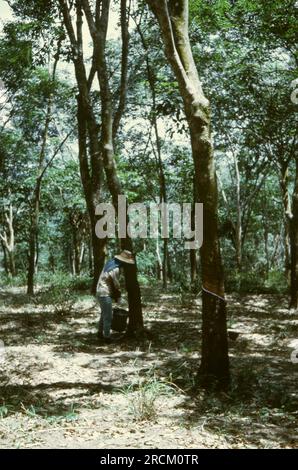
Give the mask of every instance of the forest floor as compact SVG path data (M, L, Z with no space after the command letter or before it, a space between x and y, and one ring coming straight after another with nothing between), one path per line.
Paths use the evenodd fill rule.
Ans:
M200 302L192 296L181 296L172 291L166 294L157 289L143 288L144 315L146 327L152 331L152 338L141 341L132 340L104 346L97 343L96 332L99 310L91 296L80 294L75 304L64 314L40 296L34 301L26 296L23 288L0 289L0 339L4 344L0 351L0 448L242 448L279 448L296 447L298 443L297 426L298 422L297 365L291 362L291 354L297 343L298 320L296 315L287 310L287 298L275 295L228 296L229 314L229 330L239 332L237 339L230 337L230 349L232 380L231 390L226 393L207 393L195 387L195 378L200 356Z

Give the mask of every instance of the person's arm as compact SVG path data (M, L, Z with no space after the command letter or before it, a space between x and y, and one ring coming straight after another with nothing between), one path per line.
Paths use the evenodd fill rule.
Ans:
M120 275L120 271L119 268L114 268L110 273L111 280L113 284L114 297L115 297L116 302L120 299L121 295L120 278L119 280Z

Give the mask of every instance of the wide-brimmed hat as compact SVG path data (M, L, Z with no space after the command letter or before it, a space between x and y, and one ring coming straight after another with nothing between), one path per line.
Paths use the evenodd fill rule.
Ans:
M135 264L134 256L133 255L130 251L126 250L125 250L120 253L121 254L115 255L115 258L125 263L131 264Z

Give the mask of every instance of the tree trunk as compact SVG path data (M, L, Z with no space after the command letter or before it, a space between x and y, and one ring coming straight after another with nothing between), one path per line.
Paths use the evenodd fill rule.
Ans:
M290 304L290 309L297 309L298 305L298 157L296 157L296 166L295 185L293 193L292 204L292 216L290 220L290 235L291 257L291 269Z
M68 259L69 271L71 275L74 275L74 268L73 257L73 253L72 244L70 244L67 251L68 253L67 258L68 256Z
M197 249L191 249L190 252L190 271L191 283L193 284L197 281L198 275L197 253ZM198 199L198 197L196 189L196 179L194 174L193 181L193 203L191 213L191 229L194 230L195 228L195 204Z
M70 10L66 0L59 0L60 7L63 17L64 23L72 48L72 59L74 66L76 79L79 91L77 98L78 104L77 112L78 132L79 156L80 172L90 223L90 232L92 252L92 260L89 260L89 264L92 269L93 280L92 287L92 293L95 294L98 279L104 264L105 256L104 250L105 242L97 237L95 231L96 221L95 210L101 199L101 191L103 171L102 155L99 140L99 128L93 110L90 97L90 91L94 75L94 63L92 65L89 77L87 78L83 54L83 35L82 31L83 25L82 1L77 0L75 5L76 11L76 34L73 25Z
M229 384L229 366L226 315L226 304L224 296L224 289L223 272L220 251L218 231L217 200L217 185L213 157L213 149L210 125L210 105L203 93L191 51L188 33L188 0L147 0L159 23L167 57L176 77L184 104L185 112L189 126L197 189L198 199L204 206L204 241L200 250L202 275L202 303L203 307L202 314L202 357L199 372L199 380L204 386L209 387L216 385L224 389Z
M234 238L236 255L236 261L237 271L241 273L242 261L242 250L244 239L242 225L242 215L241 192L241 177L239 169L237 150L235 149L232 141L228 132L225 132L227 138L230 144L230 149L232 153L233 159L235 176L236 196L236 224L233 224L234 228L235 236ZM225 194L222 187L222 194L226 205L228 206Z
M38 233L39 214L40 202L40 180L38 176L37 180L33 198L32 202L30 226L29 241L28 269L27 280L27 294L32 295L34 294L34 278L36 266L36 241Z
M197 280L198 276L197 261L196 251L192 249L189 253L190 255L190 271L191 283L194 284Z
M217 382L220 387L227 387L229 380L229 367L227 333L226 316L226 303L224 297L224 284L218 232L217 207L217 187L213 161L213 153L210 132L210 121L202 125L201 118L197 116L198 110L201 114L201 106L194 113L190 113L190 127L193 156L195 161L196 177L198 188L198 202L202 202L204 211L203 244L200 250L202 275L203 300L202 307L202 357L199 371L203 385L210 386Z
M48 98L45 121L41 144L41 148L39 154L38 166L34 190L31 205L30 229L29 236L28 272L27 277L27 292L30 296L34 294L34 275L37 269L37 264L38 248L37 246L40 205L41 187L42 179L48 166L45 161L46 157L46 149L49 129L52 118L52 112L54 95L51 93ZM54 60L51 80L53 84L55 80L57 67L59 59L62 38L58 39L57 49ZM54 154L55 157L56 152Z
M264 219L264 247L266 263L266 269L265 267L266 275L266 279L268 279L270 268L270 259L268 242L269 236L268 228L266 219L265 221Z
M73 261L74 259L73 267L74 265L73 274L75 275L79 275L80 273L80 242L78 234L79 228L75 222L76 221L72 221L72 233L73 253Z
M8 251L8 260L9 270L12 277L14 277L16 275L15 258L14 250L10 251Z
M280 234L277 234L275 237L274 245L271 257L270 256L270 261L269 263L270 267L274 267L277 261L278 254L279 248L282 242L281 243L282 238Z
M157 234L156 241L156 246L157 264L157 279L160 280L162 279L162 273L163 275L162 268L162 262L160 254L159 241L158 235Z
M85 254L85 244L83 240L81 243L81 246L79 256L79 273L81 272L83 265Z
M167 245L167 273L168 279L171 283L173 281L173 277L171 261L170 254L168 247Z
M166 181L163 163L162 160L162 147L158 129L157 111L156 102L156 79L153 67L151 66L149 58L149 49L142 31L139 25L136 26L141 39L142 44L146 54L146 64L147 76L151 94L152 102L151 125L153 126L155 137L155 145L152 143L152 149L155 156L159 178L159 193L160 203L167 203L167 194ZM164 237L163 244L162 276L163 289L166 290L169 276L168 269L169 262L168 261L168 239Z
M5 272L8 276L9 273L8 260L7 251L4 243L1 239L1 244L3 252L3 265Z
M92 245L91 236L89 241L88 248L88 258L89 274L91 278L93 271L93 262L92 249Z
M242 219L241 196L241 182L238 161L235 151L233 151L233 157L235 170L236 180L236 202L237 216L235 228L235 233L236 255L236 263L238 272L242 271L241 270L242 262Z
M100 196L102 180L102 164L101 153L99 147L96 123L93 112L80 92L78 99L78 109L77 114L79 142L79 154L80 172L90 223L90 231L92 254L91 264L89 261L90 269L92 264L92 271L93 278L92 289L92 293L95 294L98 279L104 264L105 256L104 249L105 245L105 241L100 239L96 236L95 229L97 220L95 214L96 207L100 201ZM89 136L91 159L91 172L88 164L87 145L87 131ZM87 127L86 122L89 122Z
M14 223L13 208L11 201L8 209L8 213L5 212L5 217L6 227L4 233L0 233L0 238L2 243L4 255L4 263L5 269L8 274L13 277L16 275L15 260L15 243L14 226L13 221Z
M115 209L118 210L118 196L123 195L121 184L118 177L114 155L114 143L121 116L124 110L124 99L126 95L126 80L127 65L123 56L127 56L128 48L127 43L123 44L122 55L122 74L121 81L120 100L117 111L114 116L113 109L113 103L109 81L109 75L106 60L106 37L109 18L110 0L96 1L95 12L95 21L88 0L82 0L82 5L87 21L90 33L93 41L94 65L100 86L101 118L101 146L100 150L103 157L104 167L108 186ZM129 313L129 317L128 334L143 328L143 323L140 288L137 277L137 264L125 268L125 276L126 288L128 293ZM133 251L132 241L126 233L126 238L120 238L121 248ZM126 2L121 0L121 8L122 28L127 29L126 12ZM123 38L123 40L127 40L127 31ZM100 11L100 20L97 19Z
M290 228L291 206L289 194L289 185L288 162L283 161L280 165L280 185L283 205L284 211L284 242L285 264L285 271L286 277L288 281L290 280L291 266L291 256L290 251L291 253L290 240Z

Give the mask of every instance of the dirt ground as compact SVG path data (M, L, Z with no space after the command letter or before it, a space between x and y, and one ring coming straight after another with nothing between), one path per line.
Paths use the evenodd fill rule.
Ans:
M98 309L92 297L81 294L71 310L63 314L41 301L31 301L20 288L0 289L0 340L5 344L0 350L0 448L260 448L296 448L298 441L297 429L298 417L297 374L298 366L291 361L291 354L298 338L298 324L297 315L286 310L287 300L280 296L229 296L229 329L239 333L237 339L230 333L230 351L232 378L231 390L226 394L206 393L195 386L195 379L200 357L200 302L191 296L180 296L171 291L165 295L158 289L144 288L143 293L145 325L152 333L152 339L126 341L108 345L99 345L96 336Z

